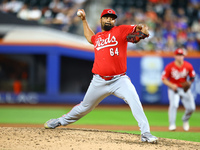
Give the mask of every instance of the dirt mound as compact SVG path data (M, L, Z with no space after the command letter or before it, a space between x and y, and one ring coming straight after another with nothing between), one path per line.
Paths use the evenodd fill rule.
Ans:
M64 150L131 150L135 149L139 150L144 149L152 150L157 149L200 149L200 144L197 142L192 142L177 140L159 138L159 142L156 144L144 143L140 141L140 135L123 133L112 132L108 131L101 130L79 129L59 128L53 129L55 130L41 128L23 127L0 127L0 149L19 150L34 150L38 149L43 150L41 149Z

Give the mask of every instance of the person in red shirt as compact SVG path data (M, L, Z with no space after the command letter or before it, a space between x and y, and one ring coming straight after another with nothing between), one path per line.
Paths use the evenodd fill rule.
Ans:
M168 86L169 109L168 111L169 119L169 130L173 131L176 130L176 120L177 110L179 106L180 98L185 109L185 112L182 118L183 124L183 129L186 131L190 130L189 129L189 120L192 114L195 110L195 101L190 89L186 91L184 91L183 87L183 83L186 82L188 77L189 77L189 79L188 83L190 87L191 85L194 80L195 76L195 72L192 65L188 62L184 60L184 50L180 48L179 48L175 50L175 60L167 65L164 70L162 74L162 80L165 85Z
M76 121L87 114L91 111L105 98L110 95L114 95L124 100L130 107L133 115L137 121L141 131L141 141L153 143L157 143L158 138L154 136L150 133L150 129L149 124L144 112L138 95L133 84L131 82L129 78L126 74L127 66L127 48L128 38L131 33L135 32L140 31L148 36L148 27L145 25L125 25L115 26L117 15L114 10L110 9L104 9L101 15L100 20L102 32L98 32L96 36L89 26L86 19L85 11L82 8L82 14L78 14L82 20L83 24L84 34L88 42L94 45L94 53L95 57L92 72L94 74L91 82L85 96L83 100L80 104L75 106L70 112L57 119L51 119L44 124L45 128L53 129L61 125L67 125Z
M13 90L16 95L20 94L22 91L22 84L20 80L16 79L13 84Z

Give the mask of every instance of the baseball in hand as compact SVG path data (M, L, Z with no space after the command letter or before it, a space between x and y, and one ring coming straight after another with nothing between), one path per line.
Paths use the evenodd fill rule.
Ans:
M81 11L77 11L77 16L81 17L80 16L84 13Z

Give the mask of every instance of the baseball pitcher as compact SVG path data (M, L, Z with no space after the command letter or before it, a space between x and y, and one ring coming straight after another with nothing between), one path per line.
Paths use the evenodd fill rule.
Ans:
M48 121L44 124L45 128L53 129L61 125L64 126L73 123L90 112L105 98L110 95L114 95L124 100L130 107L133 115L137 121L141 131L141 140L144 142L157 143L158 138L152 135L151 136L149 124L144 112L139 98L134 86L131 82L129 78L126 74L127 66L127 42L136 43L145 38L149 36L148 29L147 25L125 25L115 26L117 15L115 11L111 9L104 9L100 16L100 20L102 31L95 35L87 23L85 11L83 9L79 9L77 14L81 19L83 23L84 34L88 42L94 45L94 53L95 57L93 66L92 70L93 76L92 80L82 102L74 107L72 109L70 112L57 119L52 119Z
M183 124L183 129L186 131L190 130L189 129L189 120L192 114L195 110L195 103L194 98L191 92L190 87L195 77L195 72L192 65L188 62L184 60L184 50L180 48L179 48L175 50L175 60L167 65L164 70L162 74L162 80L164 84L168 86L169 109L168 111L169 121L169 130L172 131L176 130L176 120L177 110L179 106L180 98L185 109L185 112L182 118ZM189 81L187 81L187 77L189 77Z

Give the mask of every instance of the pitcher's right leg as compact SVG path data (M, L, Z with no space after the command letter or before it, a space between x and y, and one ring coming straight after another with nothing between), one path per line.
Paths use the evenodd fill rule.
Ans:
M55 119L52 119L46 122L44 126L47 128L53 129L58 126L61 125L63 125L64 126L75 122L87 114L95 108L103 99L109 95L109 93L106 87L106 82L103 82L96 77L94 76L86 93L82 102L79 104L73 107L71 111L68 113L59 118Z

